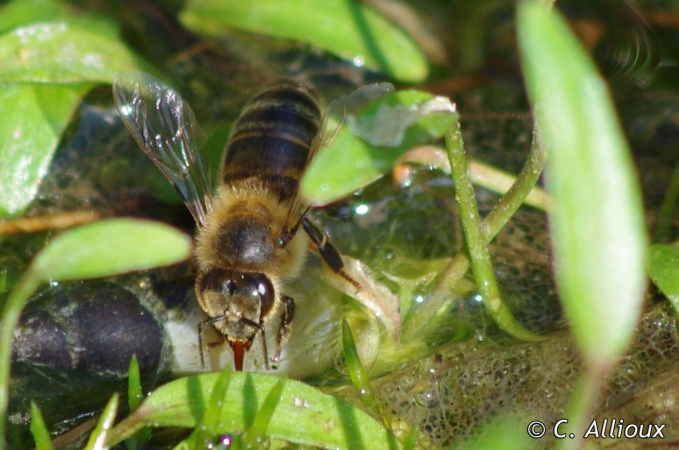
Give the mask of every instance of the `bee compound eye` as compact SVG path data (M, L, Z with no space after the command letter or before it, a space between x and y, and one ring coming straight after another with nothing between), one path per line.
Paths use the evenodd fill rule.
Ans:
M263 274L255 273L257 274L248 274L248 278L247 283L248 287L252 289L252 294L259 299L261 307L261 315L264 316L273 306L275 294L273 286L269 278Z
M212 291L221 295L226 294L232 296L235 294L239 287L237 281L238 275L226 270L215 268L210 270L198 277L198 282L200 291L206 293Z
M237 273L220 269L211 269L200 278L200 291L205 295L211 291L225 295L243 297L249 297L259 302L262 317L273 307L275 296L274 288L270 280L265 274L257 273Z

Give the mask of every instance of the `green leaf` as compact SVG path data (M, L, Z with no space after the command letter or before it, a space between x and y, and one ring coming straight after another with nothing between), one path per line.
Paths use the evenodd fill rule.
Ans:
M367 105L345 115L344 120L347 124L334 133L329 125L327 133L332 134L332 141L326 146L322 147L309 165L301 181L300 190L302 196L313 205L326 204L344 197L372 182L390 170L402 153L416 146L440 138L458 117L454 107L448 99L417 91L401 91L379 96ZM349 96L365 94L360 90ZM368 88L378 89L381 85L372 85ZM345 103L350 105L353 99L349 98Z
M394 437L380 424L362 411L342 401L319 391L303 383L287 379L267 429L267 436L295 443L324 448L357 449L397 449L401 447ZM108 444L114 445L144 426L163 426L196 427L200 422L206 409L211 390L220 375L214 373L188 377L171 382L159 388L148 397L139 409L113 429ZM233 373L225 396L222 417L226 433L244 433L253 419L254 412L260 410L267 396L281 379L267 374Z
M630 342L640 313L646 286L644 263L647 244L640 191L629 151L605 82L563 18L557 13L533 2L521 2L518 11L518 34L522 65L539 132L539 137L549 156L545 179L548 190L555 198L549 215L551 232L554 245L556 280L566 314L589 366L606 372L613 358L621 354Z
M657 244L650 247L648 258L648 270L650 277L663 294L667 297L675 309L679 312L679 247L672 245Z
M46 427L40 410L36 404L31 400L31 420L30 429L36 445L36 450L53 450L53 448L50 435Z
M114 275L128 272L177 263L189 257L192 249L192 241L189 236L165 224L143 220L127 219L110 219L71 229L56 237L35 258L29 269L43 280L71 280L95 278Z
M0 37L0 60L4 62L0 67L0 83L22 82L57 83L75 83L95 81L105 83L111 83L116 72L127 70L153 70L117 39L113 38L105 26L102 31L96 31L73 20L65 21L34 23L14 29Z
M4 163L0 169L0 216L12 216L23 212L35 196L40 182L45 175L64 130L85 93L99 82L110 83L117 71L137 69L152 70L118 40L116 23L95 15L75 14L67 7L57 2L34 0L14 2L5 7L0 15L0 30L12 30L0 36L0 108L0 114L5 118L0 127L0 157ZM52 22L34 22L48 19Z
M0 216L16 215L24 210L36 195L40 182L47 172L61 135L82 97L93 85L89 83L66 85L38 84L27 83L23 84L0 84L0 115L4 118L0 124L0 159L4 162L0 167Z
M232 27L255 33L270 35L309 43L345 59L350 60L404 82L420 82L428 76L428 65L424 54L407 33L395 26L367 6L352 0L325 0L321 6L312 0L254 0L248 1L190 0L179 18L188 27L197 32L217 37L223 35L225 27Z
M81 10L76 14L71 6L61 2L50 0L15 0L0 9L0 35L12 29L33 23L62 21L67 20L72 23L76 23L83 28L87 28L100 35L107 35L113 39L117 38L119 31L117 24L106 17Z

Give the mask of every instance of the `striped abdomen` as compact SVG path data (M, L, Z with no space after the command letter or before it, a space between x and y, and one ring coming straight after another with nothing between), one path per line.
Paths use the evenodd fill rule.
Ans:
M223 182L228 183L248 179L253 181L258 180L278 194L281 200L289 199L294 193L305 168L311 147L321 125L321 113L315 92L310 87L290 82L283 82L274 85L258 95L246 106L235 123L227 146L223 176Z

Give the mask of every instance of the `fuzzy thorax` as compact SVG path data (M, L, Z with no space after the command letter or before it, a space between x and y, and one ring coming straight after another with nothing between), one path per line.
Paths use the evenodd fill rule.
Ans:
M200 272L205 272L213 268L267 274L276 286L279 280L296 277L303 266L307 250L308 238L303 232L298 232L292 240L283 248L278 244L285 227L291 227L295 223L287 223L290 202L280 202L277 195L261 185L244 182L227 185L222 185L214 199L212 211L209 215L204 226L199 229L196 248L196 259ZM289 215L291 220L295 220L300 214L296 211Z

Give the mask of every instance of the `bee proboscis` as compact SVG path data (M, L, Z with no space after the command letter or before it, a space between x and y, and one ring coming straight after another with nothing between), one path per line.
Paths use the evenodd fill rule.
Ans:
M199 324L200 365L204 365L202 334L205 326L211 325L225 337L233 351L236 370L242 370L245 353L250 349L256 336L261 333L265 367L269 368L266 335L278 318L277 345L272 361L277 361L290 336L295 310L294 300L282 292L282 281L298 276L302 268L310 241L331 270L360 288L343 270L342 258L319 229L307 217L308 208L297 194L300 178L319 146L324 122L317 95L311 86L283 80L262 91L247 104L233 126L225 151L222 174L218 183L213 182L212 169L205 164L196 143L201 133L189 105L172 89L151 76L137 72L120 74L114 80L113 91L121 118L142 149L178 191L198 225L195 259L197 270L195 289L197 300L209 318Z

